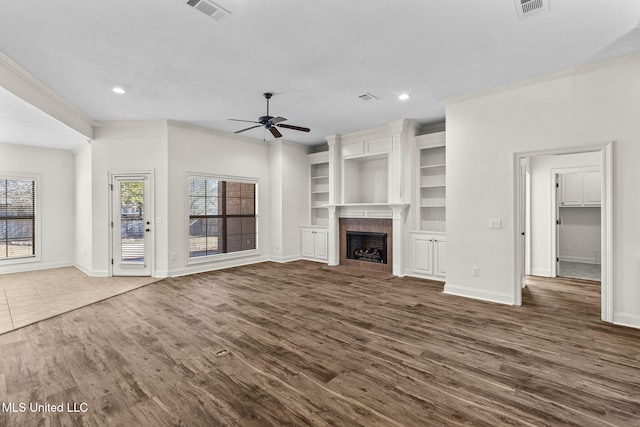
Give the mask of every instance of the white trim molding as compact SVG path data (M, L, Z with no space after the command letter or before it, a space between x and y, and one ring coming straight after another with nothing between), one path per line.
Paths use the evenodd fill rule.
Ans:
M54 118L58 120L90 139L93 139L93 120L65 99L50 89L38 79L3 53L0 50L0 86Z
M617 325L635 328L640 330L640 315L636 314L620 312L614 312L613 317L613 323Z
M488 291L487 290L455 285L447 282L445 284L443 293L450 295L452 295L480 300L490 302L510 305L514 305L513 295L511 293Z
M523 273L519 260L524 258L520 244L520 230L524 229L524 219L520 207L520 198L521 179L520 168L521 160L530 157L546 155L572 154L590 152L599 152L601 156L601 191L602 195L601 212L601 254L602 258L601 269L601 321L612 323L614 321L613 314L613 288L614 284L613 275L613 153L614 141L581 147L569 147L555 150L551 149L526 152L513 153L514 200L513 213L514 219L513 242L514 254L513 301L514 305L522 305L522 288L520 283Z

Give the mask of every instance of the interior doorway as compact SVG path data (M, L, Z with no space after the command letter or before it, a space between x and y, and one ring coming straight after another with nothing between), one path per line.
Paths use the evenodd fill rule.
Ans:
M111 246L112 250L111 267L112 276L151 276L153 255L152 232L151 173L135 174L115 174L111 176Z
M553 193L555 197L555 205L552 209L554 216L552 220L555 225L554 233L555 241L555 253L550 254L555 267L554 276L559 277L597 281L601 281L601 173L599 165L591 167L579 167L567 169L553 170Z
M527 177L524 166L543 157L557 158L561 155L571 154L595 156L598 168L600 205L599 250L593 252L593 259L599 256L601 271L601 320L612 323L612 231L613 227L612 206L612 142L601 145L571 149L516 153L514 157L515 196L514 201L515 222L514 245L515 252L514 305L522 305L522 289L528 274L550 277L556 277L558 270L558 263L561 252L558 247L557 228L558 212L557 197L555 186L555 177L560 172L557 167L547 175L548 185L546 204L547 224L542 232L528 221L528 210L536 207L541 199L531 200L531 193L535 193L535 181L532 185L533 189L527 190ZM536 255L544 254L545 264L535 263ZM592 175L589 179L593 181L595 179Z

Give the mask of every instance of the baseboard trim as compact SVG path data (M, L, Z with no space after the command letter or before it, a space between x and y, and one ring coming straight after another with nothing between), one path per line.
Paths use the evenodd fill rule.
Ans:
M85 266L78 264L73 265L79 270L86 275L91 277L93 275L91 269Z
M166 270L156 270L154 275L152 277L156 278L160 278L160 279L169 277L168 276L168 271Z
M223 269L253 264L270 261L270 258L265 256L259 256L261 257L243 258L236 258L223 261L219 261L214 263L209 263L195 264L189 267L170 270L168 272L168 277L175 277L188 275Z
M530 274L534 276L551 277L552 277L550 270L544 269L531 269L531 273Z
M559 258L561 262L572 262L581 263L596 264L596 259L594 258L588 257L566 256L560 256Z
M514 305L513 294L491 291L480 289L456 285L451 284L447 282L445 284L443 293L458 296L496 303L510 305Z
M278 263L285 263L299 260L303 259L301 255L294 255L292 256L283 257L277 256L271 256L269 259L270 261Z
M617 325L635 328L640 330L640 315L636 314L619 312L614 312L613 317L613 323Z
M59 268L70 267L75 267L74 261L68 260L69 261L51 262L47 263L47 262L22 263L3 266L0 266L0 274L6 274L26 272L43 270Z

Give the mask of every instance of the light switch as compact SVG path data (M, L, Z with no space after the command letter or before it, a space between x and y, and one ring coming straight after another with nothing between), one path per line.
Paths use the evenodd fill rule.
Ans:
M490 228L493 229L500 229L502 225L501 223L501 219L490 219Z

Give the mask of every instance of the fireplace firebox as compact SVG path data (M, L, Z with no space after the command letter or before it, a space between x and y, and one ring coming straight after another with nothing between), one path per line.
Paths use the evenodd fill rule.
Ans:
M379 232L351 231L346 231L346 255L348 259L381 264L387 264L387 234Z

